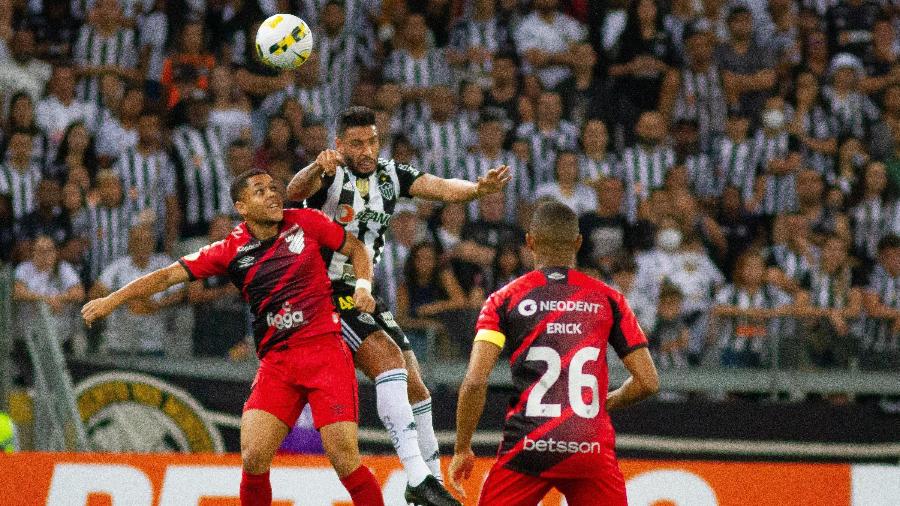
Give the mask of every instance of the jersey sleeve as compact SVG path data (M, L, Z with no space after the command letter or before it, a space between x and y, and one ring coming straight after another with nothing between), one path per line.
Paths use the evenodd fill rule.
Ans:
M635 350L648 345L648 341L635 316L624 296L608 297L613 317L613 323L610 331L609 342L616 352L619 357L623 358Z
M230 242L226 239L205 246L196 252L182 257L178 261L186 270L191 281L226 274L228 265L233 258L233 254Z
M502 349L505 345L506 337L502 327L500 311L503 305L504 299L499 292L490 296L486 301L483 306L476 323L476 332L475 341L485 341L496 345Z
M396 172L400 186L400 189L399 193L400 197L411 198L410 190L414 182L424 174L422 172L412 166L400 163L396 163Z
M321 211L314 209L303 209L296 212L302 213L304 221L301 225L303 226L304 232L309 234L314 238L323 246L334 251L340 250L343 246L345 242L346 236L344 229L339 225L331 220Z

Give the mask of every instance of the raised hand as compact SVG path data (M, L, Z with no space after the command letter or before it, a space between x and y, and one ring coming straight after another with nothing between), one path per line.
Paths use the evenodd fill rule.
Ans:
M343 156L339 151L331 149L326 149L319 154L315 160L315 164L322 169L323 173L329 176L333 176L335 173L338 166L344 165L345 162Z
M478 179L477 184L477 196L479 197L501 191L512 178L509 167L504 165L490 170L483 176Z

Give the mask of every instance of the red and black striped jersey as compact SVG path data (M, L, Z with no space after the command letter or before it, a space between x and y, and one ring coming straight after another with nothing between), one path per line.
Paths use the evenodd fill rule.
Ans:
M333 308L331 286L320 249L338 250L344 245L345 231L319 211L308 209L286 209L277 235L264 241L254 238L244 222L236 227L226 239L211 244L178 260L193 280L227 274L249 304L254 317L254 335L259 358L274 346L289 339L302 339L340 331L339 318Z
M510 400L498 456L500 464L518 472L549 477L577 477L609 456L614 447L614 431L605 408L608 386L607 343L622 357L648 343L623 295L600 281L569 268L549 268L531 272L513 281L490 296L485 303L478 320L476 339L508 347L511 353L509 358L515 392Z

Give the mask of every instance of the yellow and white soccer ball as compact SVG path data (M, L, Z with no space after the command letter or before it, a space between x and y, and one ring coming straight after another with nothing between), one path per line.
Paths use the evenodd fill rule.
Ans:
M256 50L261 61L270 66L285 70L295 69L302 65L308 58L312 51L313 45L313 37L309 27L301 18L288 14L275 14L264 21L257 30L256 39Z

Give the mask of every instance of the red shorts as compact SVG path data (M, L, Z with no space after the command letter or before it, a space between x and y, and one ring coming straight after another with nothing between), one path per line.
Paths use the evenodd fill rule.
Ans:
M317 429L333 423L348 421L358 423L358 395L355 368L351 354L339 333L333 333L315 337L298 343L290 343L286 349L272 349L263 358L253 383L250 395L244 406L243 411L254 409L265 411L275 416L289 427L293 427L307 402L311 407L314 423Z
M577 478L547 478L528 475L511 470L494 464L483 486L478 505L483 506L536 506L553 487L564 495L569 506L627 506L626 492L624 479L618 467L610 468L606 466Z

